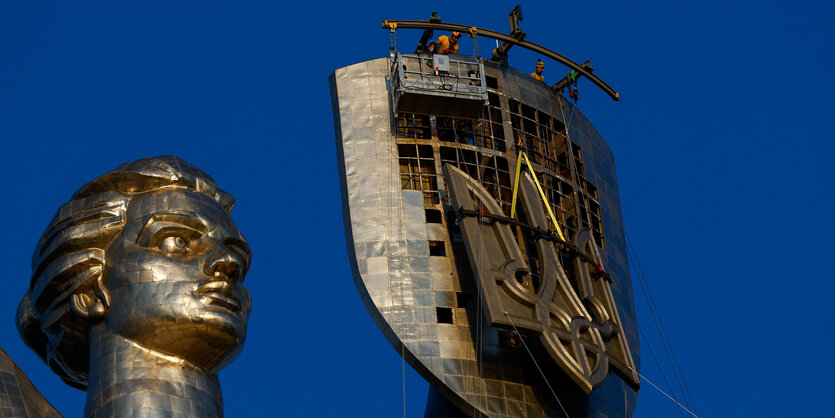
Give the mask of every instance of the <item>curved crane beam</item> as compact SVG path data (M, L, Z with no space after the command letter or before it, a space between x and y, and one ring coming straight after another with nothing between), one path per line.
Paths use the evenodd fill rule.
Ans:
M458 24L446 23L435 23L423 21L391 21L387 20L382 22L382 28L387 29L432 29L454 31L458 31L464 33L470 33L514 44L538 53L550 58L570 68L588 79L600 88L611 97L615 101L619 101L619 94L599 78L582 66L563 56L542 46L526 41L517 39L509 35L485 29Z

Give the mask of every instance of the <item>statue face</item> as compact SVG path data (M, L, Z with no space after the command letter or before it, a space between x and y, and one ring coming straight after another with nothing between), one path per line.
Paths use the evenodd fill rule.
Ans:
M104 319L108 329L145 347L184 359L204 369L216 372L234 358L243 346L246 330L246 321L251 309L250 297L242 282L251 255L248 246L226 211L210 197L200 193L179 189L169 189L143 194L132 199L128 207L125 228L106 251L102 285L109 294L110 304Z

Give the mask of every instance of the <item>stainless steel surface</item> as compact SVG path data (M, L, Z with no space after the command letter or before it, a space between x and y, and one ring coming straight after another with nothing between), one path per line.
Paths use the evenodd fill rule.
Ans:
M553 205L566 214L556 216L571 240L581 239L592 225L603 248L599 253L612 279L609 313L616 312L624 331L618 338L638 364L638 343L612 153L585 117L569 103L552 96L546 86L515 70L484 64L491 105L476 122L448 118L441 112L422 115L392 115L388 88L389 58L360 63L336 70L330 77L343 200L343 213L355 283L371 315L397 351L440 393L466 414L503 417L560 415L558 404L512 330L488 326L461 234L457 229L442 168L458 152L458 168L469 165L494 198L511 190L501 178L515 164L516 134L527 134L514 120L526 111L510 109L520 103L555 121L549 126L568 125L582 176L563 176L558 168L545 167L547 153L532 158L537 174L571 186L576 191ZM599 385L587 393L536 339L525 337L542 369L571 416L625 416L634 410L636 391L621 376L610 374L600 382L600 368L579 366L575 374ZM598 220L575 219L592 204L599 206ZM488 138L481 135L490 126ZM582 363L582 354L573 360Z
M501 207L480 183L452 165L446 164L444 172L455 211L481 212L482 216L460 216L458 222L463 234L470 264L477 279L488 325L517 331L522 330L537 336L554 361L587 393L601 384L608 374L610 363L636 387L640 385L608 282L602 275L592 275L597 269L587 261L572 256L570 265L561 265L554 243L542 235L528 241L536 250L538 264L536 280L532 276L532 269L509 225L485 220L485 215L503 215ZM548 223L542 201L530 175L523 173L519 188L520 208L530 225L538 230L548 230ZM586 260L599 260L599 250L588 229L581 229L575 236L575 248L587 255Z
M17 322L22 338L68 385L87 391L85 416L223 416L222 400L217 373L237 356L243 346L251 304L249 294L242 284L252 257L247 244L229 215L235 200L220 189L207 174L174 156L141 159L121 166L82 187L57 212L44 233L33 255L31 284L18 309Z
M20 418L27 417L60 418L61 414L47 401L11 359L5 351L0 348L0 418Z

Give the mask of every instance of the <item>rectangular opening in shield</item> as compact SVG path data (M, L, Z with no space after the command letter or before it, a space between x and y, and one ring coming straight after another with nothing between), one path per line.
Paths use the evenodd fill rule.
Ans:
M448 307L436 307L437 324L438 323L454 324L453 316L453 312L452 308Z
M474 309L473 294L465 292L457 292L456 296L457 298L457 305L459 308L470 309Z
M428 223L442 223L443 219L442 211L435 209L425 209L426 221Z
M443 241L429 241L429 248L430 256L446 256L445 245Z

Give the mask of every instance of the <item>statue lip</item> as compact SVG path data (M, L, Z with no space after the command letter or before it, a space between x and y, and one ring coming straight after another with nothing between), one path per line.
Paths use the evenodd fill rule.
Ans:
M211 307L219 307L237 314L241 309L241 305L239 301L239 297L232 284L226 280L210 279L204 282L192 293L199 297L204 304Z

